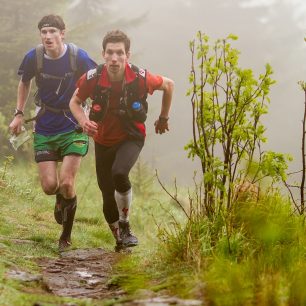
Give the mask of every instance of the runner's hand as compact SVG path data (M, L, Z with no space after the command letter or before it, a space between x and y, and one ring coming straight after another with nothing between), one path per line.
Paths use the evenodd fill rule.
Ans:
M92 121L91 121L87 119L83 123L82 121L81 127L83 128L83 132L87 134L89 136L95 136L96 132L97 134L98 128L98 124L96 122Z
M158 134L162 134L166 132L167 131L169 131L168 122L168 118L159 117L159 119L155 121L154 125L155 127L155 132Z
M16 115L10 124L9 127L10 133L16 135L20 134L22 125L23 123L23 117L21 115L17 115L17 117Z

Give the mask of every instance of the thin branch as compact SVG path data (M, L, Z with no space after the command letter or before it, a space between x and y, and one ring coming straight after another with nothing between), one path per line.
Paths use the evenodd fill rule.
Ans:
M159 178L157 170L155 170L157 181L158 179L158 182L162 188L168 195L169 197L170 195L170 198L174 200L182 210L190 222L190 217L183 206L177 198L177 194L174 195L174 196L166 189L164 185ZM175 186L177 192L177 187L176 182L175 180Z
M293 203L300 215L302 214L300 209L299 208L298 204L297 204L292 192L292 191L286 182L286 181L283 180L283 182L289 192L291 199Z

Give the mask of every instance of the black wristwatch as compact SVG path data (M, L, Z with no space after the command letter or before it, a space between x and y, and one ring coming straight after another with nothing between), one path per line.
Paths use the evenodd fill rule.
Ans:
M16 109L15 110L14 116L20 115L24 116L24 112L20 110Z

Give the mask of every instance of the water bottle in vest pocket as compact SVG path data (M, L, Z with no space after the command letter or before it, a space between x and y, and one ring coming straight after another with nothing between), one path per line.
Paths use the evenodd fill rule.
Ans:
M145 122L145 121L147 117L146 111L143 106L141 102L137 101L134 101L131 105L131 109L132 119L139 122Z

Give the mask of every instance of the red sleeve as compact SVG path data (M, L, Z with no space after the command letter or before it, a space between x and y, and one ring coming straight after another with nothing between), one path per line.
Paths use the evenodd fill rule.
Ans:
M162 77L159 75L154 75L150 73L147 70L146 75L146 82L147 92L151 95L152 95L154 91L160 87L162 85L163 81Z
M77 85L78 90L77 97L84 101L88 98L90 97L93 98L92 95L95 87L96 81L96 79L94 78L87 80L87 73L83 74L77 82L76 87Z

